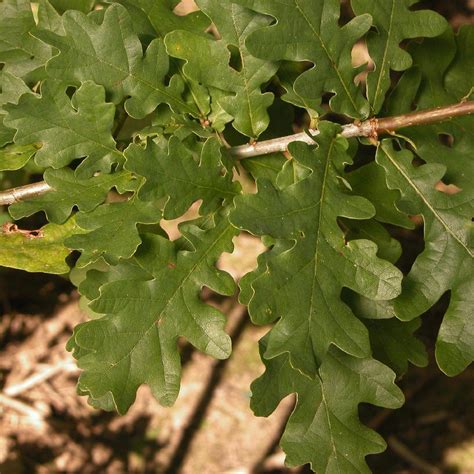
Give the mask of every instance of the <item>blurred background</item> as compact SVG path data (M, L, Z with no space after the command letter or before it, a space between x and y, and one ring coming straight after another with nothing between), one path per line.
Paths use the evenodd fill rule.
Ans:
M232 337L235 351L228 361L215 361L183 344L183 380L179 399L173 408L161 408L145 386L140 389L136 403L127 415L122 417L92 409L75 391L78 372L65 346L73 327L88 318L79 303L79 297L73 286L64 278L0 269L0 474L69 472L86 473L178 473L191 474L310 473L307 467L290 470L284 467L284 456L278 446L280 436L294 403L291 397L287 398L271 418L256 418L249 409L250 383L264 371L259 359L257 342L268 329L252 327L244 308L234 299L223 299L209 292L202 296L228 315L228 330ZM427 369L412 368L399 382L408 400L403 408L396 412L364 406L360 409L362 421L385 436L388 446L386 453L367 459L375 474L457 473L474 474L474 367L455 379L449 379L439 372L433 361ZM234 253L223 257L220 266L238 278L255 267L257 255L264 250L259 240L243 234L237 239ZM456 26L474 21L474 0L425 0L420 5L438 10ZM443 299L425 318L419 333L432 354L432 344L447 302ZM179 12L185 12L193 7L191 0L179 4Z

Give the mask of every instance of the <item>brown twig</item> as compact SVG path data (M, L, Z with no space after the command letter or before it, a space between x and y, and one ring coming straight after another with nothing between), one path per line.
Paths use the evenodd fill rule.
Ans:
M409 448L394 436L388 438L388 443L390 447L397 455L403 459L408 463L413 466L419 469L423 472L429 474L442 474L442 471L438 468L430 464L411 451Z
M415 126L436 123L448 120L456 117L469 115L474 113L474 101L464 101L460 103L412 113L397 116L378 119L374 118L359 123L355 122L344 126L341 135L347 138L360 137L378 138L381 134L392 133L400 129ZM297 141L301 141L310 144L314 143L313 137L319 134L319 130L309 129L309 133L305 132L288 136L237 147L233 147L230 151L235 158L242 159L286 151L290 143Z
M414 126L431 124L449 120L456 117L474 114L474 101L465 100L459 103L427 110L397 116L378 119L374 118L359 123L355 122L344 126L341 135L347 138L360 137L366 137L376 139L381 135L394 132L400 129ZM229 152L235 159L242 159L286 151L290 143L297 141L314 144L313 138L319 134L318 130L311 129L305 132L274 139L230 148ZM26 199L44 194L52 189L45 181L0 192L0 205L10 205Z
M0 193L0 205L10 205L21 201L27 199L42 195L48 192L52 189L44 180L40 182L31 184L7 190Z
M402 115L393 117L382 118L377 120L376 130L378 134L390 133L403 128L421 125L425 125L442 122L456 117L469 115L474 113L474 101L464 101L457 104Z

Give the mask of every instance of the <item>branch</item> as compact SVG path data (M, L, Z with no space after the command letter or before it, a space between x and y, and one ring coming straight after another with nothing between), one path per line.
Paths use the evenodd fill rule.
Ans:
M377 139L379 135L395 132L400 129L418 125L424 125L436 123L448 120L455 117L468 115L474 113L474 101L464 101L458 104L406 114L398 116L379 119L373 118L363 122L344 125L341 135L347 138L358 137L369 137ZM311 136L317 136L320 131L310 128L309 133L305 132L275 139L236 147L233 147L230 151L235 158L242 159L286 151L289 144L295 141L301 141L311 145L314 141Z
M421 125L427 125L446 121L456 117L469 115L474 113L474 101L469 101L465 100L457 104L421 111L406 114L393 117L389 117L380 119L376 119L377 125L377 134L390 133L403 128Z
M44 181L39 182L23 186L0 192L0 205L10 205L22 201L23 199L27 199L38 196L39 196L53 189Z
M359 123L355 122L344 126L341 135L347 138L360 137L366 137L377 139L379 135L388 134L404 128L420 125L425 125L442 122L456 117L474 114L474 101L463 101L457 104L391 117L378 119L374 118ZM306 132L241 146L234 147L229 149L231 155L237 159L244 159L286 151L290 143L297 141L314 144L313 137L319 134L319 130L311 129ZM44 194L52 189L45 181L40 182L0 192L0 206L13 204L23 200Z

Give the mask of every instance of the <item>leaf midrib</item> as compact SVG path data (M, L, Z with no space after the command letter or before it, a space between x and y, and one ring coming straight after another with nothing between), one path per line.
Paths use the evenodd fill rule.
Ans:
M387 40L385 45L383 57L382 61L381 66L378 71L378 77L373 101L372 108L375 109L377 105L378 96L380 92L381 84L389 49L393 28L393 23L395 12L395 1L391 0L392 4L389 23L389 27L387 31Z
M313 347L312 332L315 292L317 281L317 275L319 267L319 246L321 231L322 216L323 212L322 210L326 193L327 180L331 162L331 156L335 140L332 139L327 155L321 191L320 199L318 203L319 207L319 212L316 237L315 242L316 246L313 259L314 263L313 270L313 277L311 290L310 305L308 315L308 331L306 341L306 346L310 338L311 340L311 347Z
M324 406L324 410L326 414L326 418L327 420L330 433L330 437L333 453L336 463L339 474L341 471L339 463L339 457L337 448L335 440L333 434L333 430L329 412L329 406L326 398L325 387L322 378L320 378L321 394L322 402Z
M389 159L392 164L408 183L413 189L433 215L450 235L456 240L471 258L474 257L474 253L451 228L449 225L437 211L435 207L431 204L429 200L418 186L414 182L401 166L400 167L396 160L384 146L382 148L385 154Z
M325 53L343 88L346 94L349 99L354 110L357 114L359 112L356 104L347 86L344 81L335 61L334 61L332 57L327 49L325 44L321 37L312 24L300 6L298 2L300 0L294 0L297 9L308 25L314 34L318 39L322 48Z
M156 325L156 322L161 320L163 315L174 298L183 287L187 280L189 279L196 269L205 259L218 244L232 226L229 222L222 232L217 237L212 244L206 250L185 276L180 280L172 294L163 308L153 320L148 329L143 332L143 336L137 340L128 353L123 356L117 361L109 365L111 369L117 366L125 359L131 356L135 349L140 343Z
M75 49L85 56L105 65L127 76L122 82L123 84L126 80L126 78L131 78L141 83L154 91L164 95L170 100L178 103L192 115L195 111L179 97L174 96L167 91L165 86L161 90L151 83L133 73L130 65L129 70L124 70L112 63L107 62L101 57L93 55L87 51L82 50L77 43L74 43L74 49ZM93 40L88 34L88 30L84 29L82 25L75 21L74 23L85 32L90 40ZM123 46L128 60L130 59L124 43ZM48 63L52 62L56 58L57 58L61 55L59 55L52 58ZM120 33L123 39L122 29L120 29ZM142 56L141 60L143 60Z

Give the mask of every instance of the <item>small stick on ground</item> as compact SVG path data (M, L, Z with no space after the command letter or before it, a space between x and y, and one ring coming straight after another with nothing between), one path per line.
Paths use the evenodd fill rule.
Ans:
M409 389L404 393L405 397L405 405L412 399L426 386L426 384L434 378L436 374L435 372L430 372L424 377L413 387ZM375 415L367 424L368 427L377 431L387 420L397 410L389 409L384 409Z
M45 424L43 414L26 404L2 394L0 394L0 405L10 408L22 414L28 418L35 426L41 427Z
M50 366L41 371L14 385L4 388L3 392L6 396L15 397L28 390L38 385L63 372L75 372L79 370L73 361L62 361L54 366Z
M285 413L282 418L280 425L276 431L274 437L269 444L267 448L263 454L257 462L253 466L250 470L251 474L260 474L265 466L265 462L277 451L281 438L285 430L288 420L292 413L295 407L296 399L293 395L293 399L291 403L289 403Z
M413 466L428 474L442 474L442 471L438 468L432 465L414 453L404 444L394 436L390 436L388 439L388 444L393 451L400 457L408 463Z

